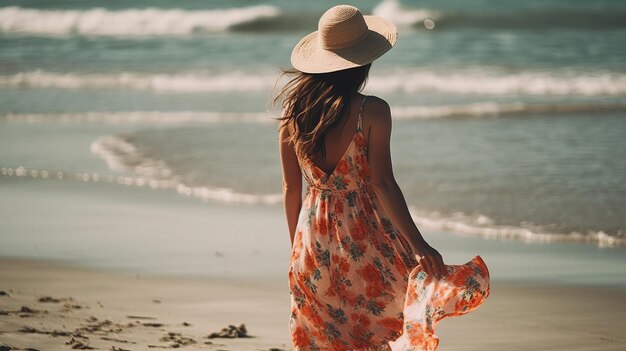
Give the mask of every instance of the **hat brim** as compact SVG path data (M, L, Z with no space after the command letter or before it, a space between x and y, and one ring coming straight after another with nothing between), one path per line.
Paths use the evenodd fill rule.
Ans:
M354 45L345 48L329 50L323 49L319 43L319 31L312 32L301 39L296 45L292 51L291 60L293 67L302 72L309 73L326 73L365 65L374 61L392 48L395 44L397 40L397 28L392 22L384 18L377 16L365 15L364 19L368 27L368 31L365 35L365 38Z

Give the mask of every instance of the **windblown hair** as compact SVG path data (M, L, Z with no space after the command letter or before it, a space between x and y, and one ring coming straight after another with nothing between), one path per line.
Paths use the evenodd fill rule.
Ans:
M310 157L321 152L321 160L326 159L326 150L324 142L325 136L340 120L341 116L350 112L350 99L354 92L360 92L366 84L371 63L366 65L334 72L313 74L306 73L293 69L283 70L283 75L293 76L272 101L275 105L282 100L282 116L276 119L281 121L279 129L291 125L291 134L288 141L292 143L299 158L305 156Z

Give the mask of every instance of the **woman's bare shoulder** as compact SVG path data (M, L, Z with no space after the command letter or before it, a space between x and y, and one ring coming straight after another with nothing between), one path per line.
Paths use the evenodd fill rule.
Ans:
M375 126L380 125L384 125L390 122L391 118L391 110L389 104L383 99L379 97L373 95L369 95L366 102L363 114L364 120L367 119L368 124Z
M278 132L280 140L283 141L287 139L291 136L292 132L292 126L289 124L285 123L281 121L278 128Z

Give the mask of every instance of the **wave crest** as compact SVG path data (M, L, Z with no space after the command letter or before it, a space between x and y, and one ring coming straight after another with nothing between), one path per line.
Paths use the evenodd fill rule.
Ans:
M388 74L372 77L371 84L372 89L388 92L403 92L407 93L422 92L437 92L461 94L492 95L507 95L511 94L538 95L626 95L626 74L600 72L594 73L568 73L524 72L507 74L491 72L469 70L454 72L442 73L430 71L398 71Z
M11 33L24 33L52 35L65 35L72 34L102 36L144 36L187 35L200 32L214 32L225 31L239 25L243 25L278 17L281 11L276 7L268 5L256 5L247 7L191 11L176 9L160 9L156 8L132 9L113 11L102 8L96 8L85 10L44 10L15 7L0 8L0 31Z
M477 236L489 239L512 239L521 240L527 242L547 243L560 242L583 242L596 244L600 247L609 247L626 246L626 237L622 236L626 233L619 233L615 236L610 235L602 231L590 231L586 233L577 232L565 233L558 233L546 231L539 226L511 226L495 224L492 219L484 215L478 215L472 216L459 212L449 215L443 215L438 212L432 212L422 211L410 206L410 211L414 221L419 226L426 229L447 231L460 234Z
M143 124L166 125L193 124L208 124L213 123L236 122L266 123L273 122L272 116L267 113L242 113L187 111L120 111L118 112L88 112L49 114L23 113L9 113L4 115L0 115L0 121L24 123L47 123L51 122L80 123L127 124Z
M403 8L396 0L384 0L374 8L372 12L373 15L380 16L388 19L400 26L414 26L421 23L427 19L431 19L433 20L439 17L438 13L432 10Z
M424 21L428 19L433 20L438 30L445 29L460 29L467 28L490 29L551 29L556 28L613 29L626 27L626 12L620 8L602 9L591 7L568 8L552 7L543 8L497 9L492 8L479 10L466 8L450 8L443 11L438 10L414 8L402 5L396 0L384 0L373 9L373 14L387 18L405 29L412 28L416 29L425 27Z
M586 113L590 112L597 113L601 113L617 111L626 111L626 104L614 103L564 103L530 104L519 102L508 103L486 102L458 105L448 105L432 106L422 105L393 107L392 110L394 118L403 119L459 118L511 116L517 115L546 114L556 115L561 114Z
M282 201L282 194L256 194L242 193L226 187L200 186L189 186L183 181L183 177L175 173L165 161L148 155L137 147L130 136L109 135L98 138L90 145L91 152L103 158L109 167L113 170L132 173L134 177L122 177L122 184L142 186L148 186L154 189L173 189L183 195L196 197L205 200L216 200L235 203L247 203L276 204Z
M375 92L394 93L438 92L443 93L481 95L583 95L587 96L610 95L626 95L626 74L606 72L533 72L505 73L471 69L464 71L440 72L425 70L396 70L377 74L370 77L367 89ZM197 72L162 74L126 72L107 74L96 74L60 73L38 70L0 76L0 86L17 87L74 89L102 89L119 88L165 92L253 92L268 91L281 84L278 73L267 72L255 73L236 71L226 73L208 72Z
M169 125L203 124L237 122L260 123L274 123L277 116L267 112L236 113L205 111L120 111L118 112L86 112L50 114L24 113L8 113L0 116L0 121L18 123L49 123L53 122L70 123L134 124ZM626 111L626 104L616 103L602 103L530 104L519 102L507 103L485 102L467 104L451 105L421 105L397 106L392 108L393 119L405 119L464 118L499 117L539 114L559 115L581 113L603 113L619 111Z
M128 72L109 74L92 74L60 73L37 70L28 72L23 72L10 76L0 76L0 86L30 87L37 88L82 89L101 89L124 88L134 90L143 90L173 92L238 92L261 91L271 88L276 76L247 74L240 72L225 73L221 74L215 73L203 73L155 74L147 74Z

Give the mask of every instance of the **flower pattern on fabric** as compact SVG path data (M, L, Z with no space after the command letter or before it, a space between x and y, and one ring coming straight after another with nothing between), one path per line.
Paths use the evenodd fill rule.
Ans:
M361 126L362 120L360 111L354 136L334 170L328 175L307 158L299 160L307 185L307 189L296 229L288 273L291 302L289 325L294 350L355 350L362 351L389 350L388 341L395 339L401 335L403 324L403 305L410 270L418 264L408 242L391 223L374 192L367 160L367 145Z
M431 351L436 349L439 343L439 337L434 333L435 325L443 318L463 315L476 309L485 301L490 294L490 278L488 269L482 257L478 255L463 265L445 265L446 274L439 279L425 273L419 265L410 272L409 282L405 299L403 335L390 344L392 351Z
M419 266L409 242L399 232L383 209L372 185L367 155L367 144L361 127L362 123L361 113L365 98L358 116L357 128L351 141L334 170L328 175L307 158L299 159L300 166L307 185L306 193L299 216L289 263L288 278L291 306L289 328L294 351L326 350L335 351L391 351L391 341L410 335L419 329L410 327L412 320L418 316L412 309L405 310L405 299L413 305L417 300L407 300L410 273ZM454 286L462 286L463 281L453 281ZM416 338L429 335L421 332ZM412 344L419 344L420 340L414 339ZM456 274L449 277L463 279ZM410 297L416 299L415 290ZM405 350L420 350L413 347Z

